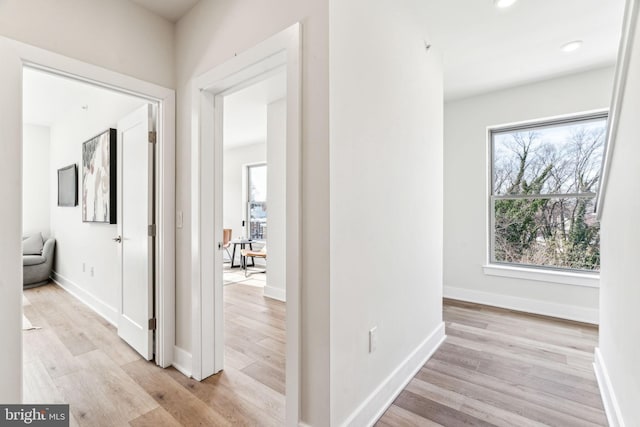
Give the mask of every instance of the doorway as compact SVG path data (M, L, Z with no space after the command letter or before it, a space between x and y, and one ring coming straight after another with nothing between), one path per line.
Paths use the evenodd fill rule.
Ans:
M4 63L0 85L3 93L2 109L5 113L0 120L8 138L2 158L2 194L7 205L13 208L6 210L3 226L2 266L7 282L12 286L3 286L3 337L9 348L4 355L3 377L6 381L0 394L5 401L20 401L22 385L21 319L22 313L22 251L21 247L22 221L21 195L22 191L22 95L23 67L29 67L141 97L158 104L158 140L157 149L158 196L156 207L158 231L156 241L157 253L156 266L158 291L155 305L164 315L158 322L157 336L158 346L157 362L164 367L172 364L174 336L174 263L175 239L174 235L175 185L174 159L175 101L174 91L146 82L6 38L0 37L0 56Z
M225 369L223 259L224 243L223 194L225 98L277 74L279 70L284 70L286 83L286 136L281 147L284 164L282 168L283 196L283 215L274 215L271 209L271 195L268 204L267 235L270 240L274 237L272 220L282 218L283 230L279 237L283 240L283 279L286 298L286 424L297 424L299 417L299 392L300 318L299 314L300 284L300 213L300 25L296 24L253 48L236 56L226 63L195 79L192 95L195 115L192 148L193 215L192 226L193 268L192 272L193 330L192 377L201 380ZM272 270L270 242L266 265L268 282ZM251 233L245 218L243 233ZM239 262L253 261L248 256ZM247 204L247 219L251 215Z
M149 135L155 132L156 104L144 99L40 70L25 67L23 74L23 285L25 289L47 284L50 278L58 285L89 306L117 329L117 334L147 360L151 360L157 352L153 347L154 330L149 320L154 317L155 237L149 229L155 222L155 144L149 143ZM28 294L36 296L37 291L25 291L25 302Z

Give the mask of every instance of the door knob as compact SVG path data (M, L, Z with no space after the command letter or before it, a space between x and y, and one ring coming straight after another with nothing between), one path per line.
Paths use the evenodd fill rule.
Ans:
M118 243L121 243L122 241L122 237L120 236L118 236L112 239L112 240Z

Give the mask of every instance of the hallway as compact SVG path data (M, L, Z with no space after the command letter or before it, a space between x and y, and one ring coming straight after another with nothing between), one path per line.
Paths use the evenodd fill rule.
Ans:
M447 339L398 397L379 422L377 426L457 426L461 425L519 427L548 425L562 427L606 426L607 422L593 369L593 352L598 340L598 330L595 326L445 299L444 311Z
M260 287L235 284L225 286L226 343L226 371L200 383L185 377L173 368L163 370L143 360L118 338L114 328L58 286L52 284L26 291L25 315L37 329L24 332L25 403L70 403L73 417L71 425L90 426L140 426L245 425L278 426L284 423L284 304L262 297ZM593 326L450 300L444 300L447 340L407 386L379 422L378 426L542 426L582 427L607 425L592 366L593 348L597 342L598 330Z

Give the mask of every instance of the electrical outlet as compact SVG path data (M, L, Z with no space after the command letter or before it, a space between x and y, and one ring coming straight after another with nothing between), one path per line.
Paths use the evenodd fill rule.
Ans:
M176 227L178 228L182 228L183 226L183 212L181 211L177 211L176 216Z
M82 272L85 273L86 271L86 263L83 262L82 265Z
M369 353L373 353L377 350L378 342L377 326L370 329L369 334Z
M91 267L90 272L90 276L93 277L94 277L94 267Z

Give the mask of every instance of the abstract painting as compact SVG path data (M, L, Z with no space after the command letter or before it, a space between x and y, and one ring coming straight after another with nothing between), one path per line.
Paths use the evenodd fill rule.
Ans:
M95 222L116 224L116 146L117 130L110 129L83 143L82 154L82 222Z

